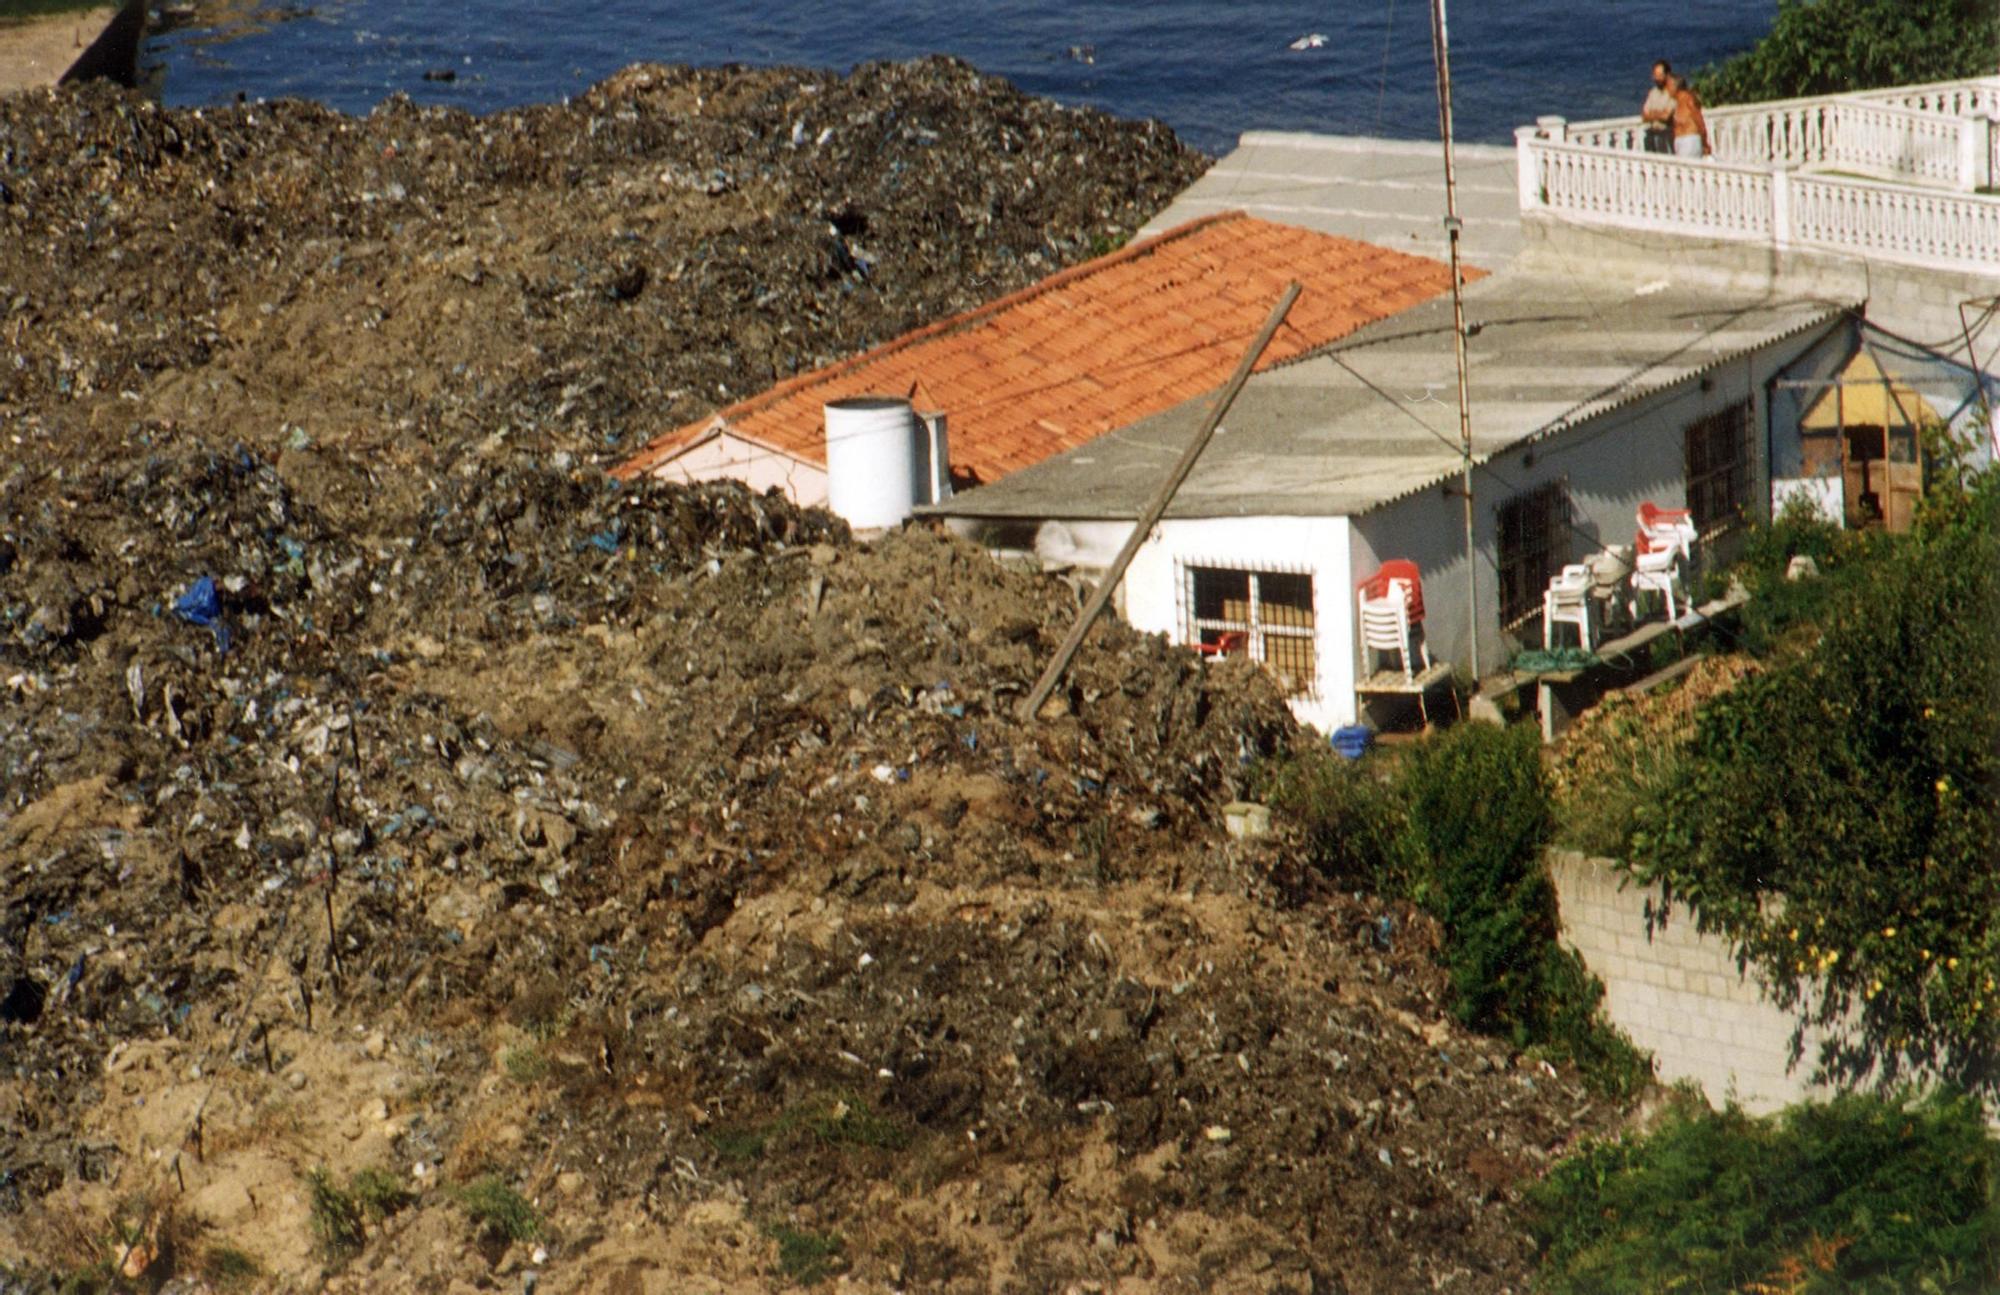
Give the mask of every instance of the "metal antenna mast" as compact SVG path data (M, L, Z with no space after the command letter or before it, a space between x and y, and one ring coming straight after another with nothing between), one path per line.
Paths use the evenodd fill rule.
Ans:
M1479 682L1478 615L1472 474L1472 438L1468 399L1466 340L1460 259L1461 222L1456 200L1446 0L1431 0L1432 37L1443 154L1447 211L1444 226L1447 233L1453 309L1453 328L1462 460L1462 487L1467 565L1466 573L1469 661L1475 692Z

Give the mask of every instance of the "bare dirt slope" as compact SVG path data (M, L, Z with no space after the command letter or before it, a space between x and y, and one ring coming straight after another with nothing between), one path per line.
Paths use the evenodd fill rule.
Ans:
M1284 842L1229 842L1217 809L1298 733L1263 676L1106 625L1042 722L1012 712L1077 606L1067 584L1006 572L970 547L918 529L860 545L834 519L735 488L614 488L596 466L657 428L788 371L1017 285L1132 228L1201 164L1163 131L1035 103L938 60L833 76L633 69L571 105L478 119L391 106L360 122L291 103L182 114L95 90L0 103L0 677L0 1259L11 1282L143 1289L518 1290L531 1267L545 1291L765 1290L820 1279L851 1290L1517 1290L1529 1272L1512 1191L1580 1132L1610 1120L1573 1084L1445 1021L1429 926L1410 911L1327 890Z

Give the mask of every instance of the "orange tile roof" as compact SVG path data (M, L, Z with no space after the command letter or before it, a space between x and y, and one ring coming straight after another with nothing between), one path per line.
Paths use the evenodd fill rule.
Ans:
M920 409L942 409L948 416L953 475L982 482L996 479L1221 386L1287 282L1296 279L1304 290L1258 368L1267 369L1448 290L1450 269L1441 262L1226 211L1053 275L1035 285L920 329L844 361L801 375L657 438L613 473L623 479L645 474L700 440L720 423L737 436L819 466L825 463L823 405L860 394L913 396Z

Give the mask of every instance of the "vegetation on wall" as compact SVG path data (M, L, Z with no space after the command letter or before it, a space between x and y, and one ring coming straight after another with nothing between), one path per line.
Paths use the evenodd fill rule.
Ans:
M1824 1292L1985 1292L2000 1286L2000 1149L1988 1135L1979 1103L1963 1096L1891 1097L1849 1095L1756 1120L1733 1108L1714 1113L1695 1100L1677 1106L1651 1134L1588 1145L1557 1165L1529 1194L1533 1232L1544 1256L1537 1288L1553 1295L1637 1295L1665 1290L1809 1293Z
M1991 0L1782 0L1771 31L1753 48L1697 75L1697 88L1706 100L1717 104L1787 98L1988 75L2000 68L2000 7Z
M1870 545L1865 559L1815 593L1809 617L1771 630L1810 640L1702 709L1693 739L1651 797L1636 807L1627 864L1636 878L1691 906L1702 929L1725 933L1770 983L1775 1000L1827 1034L1819 1059L1823 1076L1838 1081L1892 1077L1916 1065L1931 1067L1967 1086L1995 1086L2000 1027L2000 480L1989 477L1928 496L1912 535Z

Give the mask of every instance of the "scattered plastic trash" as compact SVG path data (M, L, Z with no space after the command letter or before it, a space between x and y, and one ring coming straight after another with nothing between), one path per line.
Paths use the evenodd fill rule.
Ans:
M201 627L207 627L215 623L222 613L217 586L213 577L203 576L172 604L174 612L182 620Z

